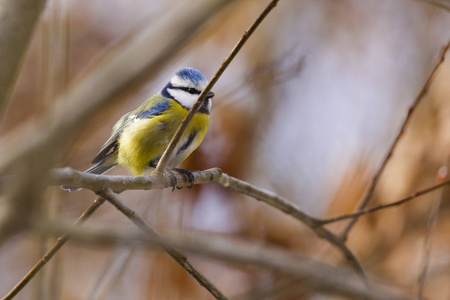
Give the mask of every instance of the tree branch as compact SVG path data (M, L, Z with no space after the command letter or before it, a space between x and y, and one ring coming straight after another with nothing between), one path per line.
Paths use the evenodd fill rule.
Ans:
M443 187L450 184L450 180L448 180L436 185L414 193L411 195L400 200L387 204L379 205L361 210L357 212L348 214L344 214L339 216L333 217L326 219L318 220L319 224L323 225L340 221L348 219L353 219L358 218L364 215L375 212L379 210L385 209L401 205L414 199Z
M249 196L265 203L293 217L308 227L320 238L328 241L343 253L354 269L364 278L366 277L363 269L354 255L351 251L337 236L321 225L321 220L312 217L298 209L286 199L275 194L253 186L246 182L230 176L224 173L218 168L192 172L194 176L194 184L211 182L215 182L226 188ZM173 187L169 176L161 175L131 176L119 176L95 175L77 171L69 168L57 169L52 172L53 184L64 185L86 188L90 189L98 193L103 191L108 188L117 193L132 189L142 189L147 190L152 189ZM176 177L178 186L185 186L190 184L184 176L177 175Z
M1 300L10 300L14 298L31 280L42 268L46 263L52 259L52 258L65 243L70 239L71 235L66 233L59 237L54 245L35 265L20 281L8 294L4 296ZM75 222L73 226L76 228L77 227L85 222L104 202L104 199L100 198L97 198L83 213Z
M423 98L426 94L439 68L444 61L446 53L450 46L450 40L441 50L438 62L437 62L418 95L413 103L409 109L405 119L396 137L382 163L375 175L372 181L370 186L361 202L358 207L358 212L364 209L370 200L372 196L379 179L382 174L394 151L399 141L403 135L406 129L410 122L412 114ZM358 219L354 217L345 228L342 233L342 239L345 241L349 232L356 223Z
M228 56L222 63L220 67L199 96L197 100L181 123L164 152L154 172L156 174L163 174L169 159L181 137L194 115L198 110L203 102L207 94L212 88L228 66L249 38L260 24L277 4L279 0L272 0L269 4L252 25L243 35Z
M159 244L168 254L202 286L210 292L216 299L223 300L228 300L228 298L207 278L200 272L188 261L186 256L171 246L165 243ZM156 240L161 240L161 238L157 232L149 225L135 212L129 208L126 204L122 202L118 195L113 192L109 188L98 194L108 201L127 217L148 236Z

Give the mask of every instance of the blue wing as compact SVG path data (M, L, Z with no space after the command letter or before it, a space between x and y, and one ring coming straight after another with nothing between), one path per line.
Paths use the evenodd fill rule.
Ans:
M149 118L160 115L166 111L169 107L170 106L170 102L167 100L159 103L158 103L149 109L139 112L136 116L136 118L140 119Z
M150 118L163 114L170 106L170 101L166 100L161 101L161 97L156 97L154 96L146 101L143 105L144 110L140 111L141 107L135 111L125 114L116 124L113 129L113 133L106 143L105 143L100 151L93 160L92 164L98 163L111 155L115 153L118 139L119 139L123 131L133 120L138 119Z

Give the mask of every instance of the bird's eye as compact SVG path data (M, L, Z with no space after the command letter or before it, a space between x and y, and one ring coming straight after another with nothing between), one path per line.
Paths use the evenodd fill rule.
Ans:
M180 89L187 92L191 94L200 94L200 93L197 89L193 88L181 87L178 88Z

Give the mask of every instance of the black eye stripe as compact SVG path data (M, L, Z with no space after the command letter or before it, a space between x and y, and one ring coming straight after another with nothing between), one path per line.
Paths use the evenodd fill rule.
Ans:
M182 90L191 94L200 94L200 90L199 92L198 90L194 88L182 87L175 87L178 89Z

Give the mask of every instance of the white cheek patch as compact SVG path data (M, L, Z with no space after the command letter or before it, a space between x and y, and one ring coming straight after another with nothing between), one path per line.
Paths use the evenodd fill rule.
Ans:
M172 97L184 107L190 109L196 101L199 95L191 94L182 90L176 89L168 89L168 91Z
M185 80L179 77L180 76L174 76L170 81L170 83L174 86L192 87L195 87L191 84L193 83L189 80Z

